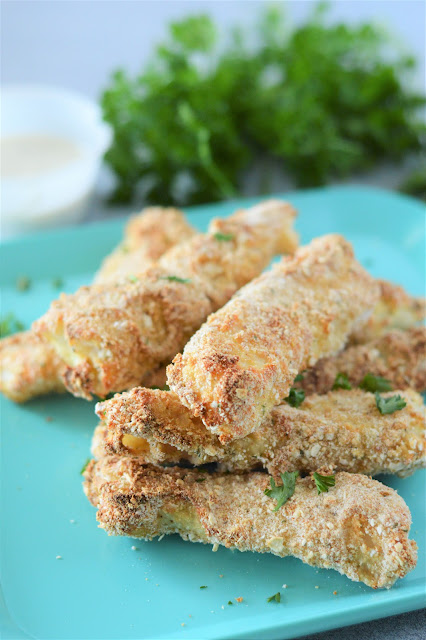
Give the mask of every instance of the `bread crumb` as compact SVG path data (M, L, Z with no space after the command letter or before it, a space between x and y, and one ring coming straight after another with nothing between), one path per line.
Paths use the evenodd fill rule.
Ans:
M289 586L287 584L283 584L282 587L283 588L285 589Z
M235 598L236 601L240 603L243 602L243 597L239 597Z
M57 555L56 558L57 560L62 559L62 556L61 555Z
M185 623L181 623L182 628L183 627L187 625Z
M337 591L333 591L333 595L337 595Z
M317 585L316 584L315 589L319 589L319 586Z
M137 548L134 544L131 548L132 551L136 551L137 549Z

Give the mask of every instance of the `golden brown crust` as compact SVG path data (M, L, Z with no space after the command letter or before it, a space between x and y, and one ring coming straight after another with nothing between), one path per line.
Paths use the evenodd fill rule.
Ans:
M386 332L392 329L400 329L404 330L413 327L423 321L426 316L426 302L425 298L411 296L400 286L384 280L378 280L380 288L380 296L372 314L366 323L351 335L351 344L363 344L381 336Z
M425 419L422 397L412 390L389 392L384 397L400 393L408 405L402 410L389 415L381 415L377 408L374 395L357 389L350 391L333 391L324 396L312 395L297 409L285 404L274 409L256 432L222 446L217 437L207 430L199 418L194 418L173 393L136 388L97 405L96 412L102 421L95 432L92 451L96 458L111 454L137 455L143 463L164 464L189 463L195 465L217 462L222 470L247 470L264 467L274 476L284 471L298 470L307 474L320 468L373 475L389 473L405 476L426 465Z
M304 372L302 381L294 383L296 387L304 389L307 394L314 393L325 393L332 388L338 373L345 373L348 377L351 384L355 386L359 384L367 373L386 378L392 383L393 388L406 388L410 387L420 392L426 391L426 327L411 328L406 331L398 330L392 330L382 336L363 345L350 346L336 356L321 359L314 367Z
M126 276L136 275L145 270L148 265L158 260L165 252L178 243L184 242L195 234L195 230L189 225L182 212L173 208L151 207L144 210L139 214L132 217L126 225L123 242L105 259L95 277L94 283L114 282Z
M33 397L53 392L58 393L66 390L65 389L60 372L63 365L53 349L41 341L37 335L30 331L24 331L0 340L0 391L6 396L15 402L21 403L27 401Z
M167 250L176 244L194 235L195 231L188 225L181 212L174 209L152 207L131 218L126 227L123 243L107 257L95 279L96 282L117 280L128 274L137 273L145 269L156 260ZM1 364L0 391L16 402L24 402L34 397L51 392L65 392L64 378L72 377L72 372L67 372L63 362L54 348L31 330L0 340L0 358ZM154 385L163 386L165 383L165 369L150 372L146 382ZM86 367L86 376L91 377L90 369ZM163 378L162 385L157 384Z
M67 366L64 376L65 385L74 395L89 398L94 394L103 397L112 391L127 389L140 383L147 374L161 363L171 360L210 313L226 302L237 289L261 272L274 254L287 245L295 212L288 204L276 201L253 209L237 213L226 220L213 220L206 235L200 234L168 251L155 266L147 270L137 278L116 283L83 287L74 295L60 297L34 326L36 331L53 345Z
M296 374L322 357L336 353L343 347L349 335L373 308L378 296L378 285L355 260L351 246L340 235L329 235L314 240L311 244L299 249L294 256L285 258L270 270L246 286L227 304L208 319L167 369L169 386L194 415L201 417L205 425L225 443L244 436L258 429L263 418L287 396Z
M407 506L395 491L365 476L345 473L336 474L336 486L318 496L312 477L297 480L294 495L276 512L272 512L276 502L264 494L269 478L264 473L234 474L203 474L198 471L174 468L164 469L141 465L136 458L111 456L89 465L85 473L85 491L92 503L98 507L97 517L101 527L112 535L124 535L149 539L171 533L178 533L182 538L200 542L216 544L245 551L269 552L282 557L292 555L315 567L332 568L356 581L361 581L374 588L389 587L398 579L413 569L416 563L416 543L408 539L411 517Z

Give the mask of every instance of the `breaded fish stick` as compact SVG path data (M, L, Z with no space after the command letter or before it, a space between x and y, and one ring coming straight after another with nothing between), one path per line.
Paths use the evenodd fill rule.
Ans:
M102 421L95 431L92 450L95 457L112 454L137 455L143 463L164 464L202 464L216 462L221 470L248 470L264 467L274 476L283 471L300 471L306 473L322 468L372 475L387 473L407 476L426 464L425 417L422 396L411 390L386 393L384 398L399 393L408 404L404 409L389 415L382 415L377 408L374 395L359 389L333 391L324 396L314 395L307 398L299 408L294 408L285 403L274 409L256 432L222 446L217 437L207 430L199 418L194 418L172 392L136 388L97 405L96 412Z
M144 209L142 213L132 217L126 225L123 242L104 260L95 278L94 283L114 282L125 276L137 275L146 269L148 265L156 261L168 250L175 245L184 241L195 235L195 231L186 220L183 213L173 208L152 207Z
M367 322L351 335L350 340L351 344L364 344L381 336L386 332L392 329L400 329L404 330L414 327L424 320L426 315L426 302L425 298L411 296L401 287L384 280L378 280L380 288L380 297L372 313Z
M409 509L395 491L363 475L340 473L335 476L335 486L326 493L318 495L312 476L297 480L294 494L277 512L272 511L277 502L264 494L270 480L264 473L234 474L203 474L197 471L175 468L163 469L141 465L136 458L111 456L89 464L85 474L85 492L94 506L98 507L97 518L101 527L111 535L121 535L148 539L177 532L183 539L228 547L244 551L269 552L282 557L291 555L314 567L334 569L355 581L361 581L373 588L388 587L415 567L417 558L416 543L408 538L411 521Z
M295 386L304 389L307 394L316 393L325 393L332 388L338 373L345 373L353 386L357 386L368 373L388 379L392 384L393 388L401 389L410 387L420 392L426 391L426 327L420 327L406 330L392 330L364 345L350 346L336 356L322 359L312 368L304 372L300 381L295 382Z
M242 289L228 304L211 316L187 344L182 354L178 354L168 368L168 384L195 416L200 416L207 427L225 443L257 430L265 416L287 396L297 374L323 357L334 354L341 350L353 330L363 322L376 303L379 293L379 286L355 259L350 244L339 235L328 235L314 240L308 245L299 249L293 257L284 258L269 271Z
M126 275L138 273L149 266L167 250L176 244L189 238L196 233L185 219L183 213L171 208L153 207L144 210L139 214L132 217L126 227L123 242L104 262L96 277L96 282L116 280ZM0 391L15 402L24 402L34 397L52 392L56 393L65 391L62 375L65 368L63 362L53 347L37 335L32 329L6 338L0 341ZM162 371L157 373L156 380L166 376ZM153 384L159 384L154 380Z
M112 391L127 389L140 383L146 375L160 364L171 360L211 312L221 306L242 286L261 272L276 253L294 249L298 238L292 228L295 212L291 206L280 201L269 201L245 211L240 211L225 220L212 220L207 234L200 234L166 252L156 265L139 276L120 283L83 287L75 294L70 296L62 295L34 326L36 331L53 346L66 365L64 379L67 389L74 395L90 399L93 394L103 397Z

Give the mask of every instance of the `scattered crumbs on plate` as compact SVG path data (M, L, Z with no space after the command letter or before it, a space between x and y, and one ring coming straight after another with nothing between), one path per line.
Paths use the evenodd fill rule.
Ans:
M338 592L337 591L333 591L333 595L337 595Z
M192 614L188 614L188 617L191 618L192 618Z
M213 614L216 612L213 610L212 610L209 612Z
M219 544L218 543L214 543L212 547L212 551L215 552L217 552L219 548Z
M68 521L72 524L75 524L75 520L74 519L70 519L70 521Z
M51 416L46 416L45 420L47 421L45 422L51 422L53 421L53 417Z
M158 583L154 586L158 587L160 585Z
M221 574L220 573L219 578L223 578L224 576L225 575Z
M239 597L235 598L236 601L240 603L243 602L243 597Z
M62 556L61 555L57 555L56 558L57 560L62 559Z
M134 544L131 548L132 551L136 551L137 549L137 548Z
M147 577L144 579L147 581L150 579Z
M285 589L289 587L288 586L287 584L283 584L282 587L283 588Z
M316 584L315 589L319 589L319 586L317 585Z
M186 626L186 623L181 623L182 628L183 627Z

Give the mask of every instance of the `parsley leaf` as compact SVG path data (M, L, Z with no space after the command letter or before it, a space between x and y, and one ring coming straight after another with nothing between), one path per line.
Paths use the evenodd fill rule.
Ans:
M397 411L402 410L406 406L406 402L399 394L386 398L382 397L377 391L375 394L376 401L376 405L382 415L391 414Z
M267 601L268 603L274 601L278 603L281 601L281 596L280 592L277 592L277 593L267 598Z
M298 374L297 374L294 380L294 382L299 382L303 381L304 377L304 373L306 370L302 372Z
M277 504L273 511L275 512L279 510L288 500L294 493L295 489L296 479L299 474L298 471L293 472L286 472L279 474L283 483L282 485L276 485L274 478L270 477L270 484L271 488L264 491L265 495L276 500Z
M289 405L296 408L300 406L303 402L305 399L305 391L301 389L297 389L293 387L292 387L289 392L289 396L284 399Z
M233 605L234 603L233 602L229 600L228 603L228 605Z
M62 288L64 284L63 279L59 277L52 279L52 287L53 287L57 289Z
M329 487L335 486L335 475L325 476L321 475L314 471L313 477L318 491L318 495L323 492L328 492Z
M333 390L341 389L350 390L352 389L352 386L349 381L347 374L341 372L336 375L336 376L332 389Z
M166 383L163 387L155 386L150 387L150 389L155 390L170 391L170 388Z
M85 471L91 460L91 458L88 458L84 464L81 469L80 474L83 475Z
M184 283L185 284L190 282L190 279L187 279L179 277L174 275L169 275L171 276L164 276L160 277L160 279L167 280L171 282L173 282Z
M231 241L234 239L234 235L232 234L227 234L218 232L214 234L214 238L219 241Z
M207 585L203 585L203 586L198 587L201 589L206 589L207 587Z
M3 338L9 335L16 333L16 332L24 330L24 324L18 320L12 312L10 312L2 317L0 321L0 338Z
M228 198L239 191L249 169L256 165L260 168L258 182L254 190L259 192L271 173L268 162L272 160L300 186L314 186L328 182L333 178L353 174L386 160L400 162L409 154L421 151L424 131L421 115L425 97L409 87L409 80L415 63L414 59L394 47L393 56L387 54L392 38L373 23L349 25L328 20L325 10L314 9L304 22L289 30L285 12L273 7L263 11L252 30L240 28L218 33L214 23L207 15L193 15L171 24L166 38L156 49L152 59L133 75L123 70L115 71L101 99L103 116L113 129L113 141L106 155L106 161L116 177L115 201L126 202L142 197L148 202L194 204Z
M367 373L359 385L360 388L366 391L373 392L379 392L388 391L392 390L392 385L390 381L382 377Z
M23 292L28 290L31 286L31 280L26 276L22 276L17 279L16 283L16 287L19 291Z

